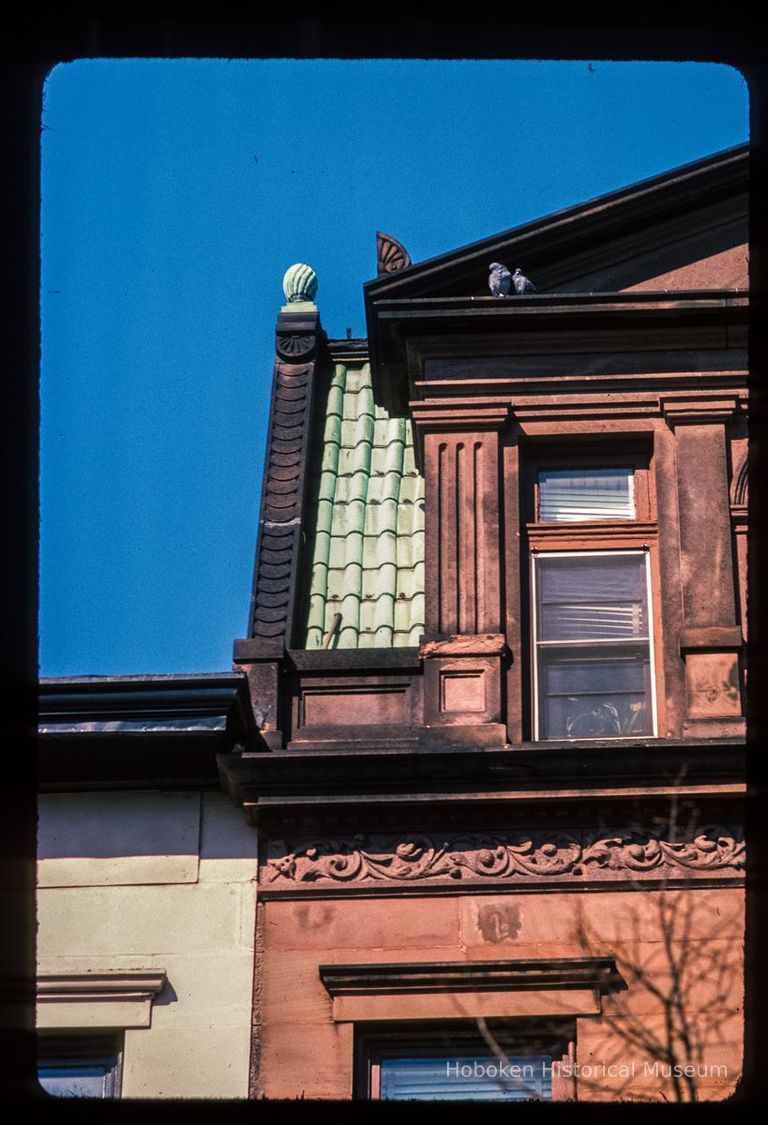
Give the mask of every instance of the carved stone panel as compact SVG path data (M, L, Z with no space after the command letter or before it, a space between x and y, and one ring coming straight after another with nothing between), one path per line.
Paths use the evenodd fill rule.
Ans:
M453 669L440 673L440 709L444 712L484 712L486 708L484 677L483 670L470 667L463 670L455 666L455 661Z
M688 705L688 713L691 718L739 717L742 712L739 679L738 652L689 652L686 656L686 674Z
M499 656L457 657L433 657L425 659L424 677L425 681L425 702L424 719L426 724L497 723L501 722L500 660Z
M328 685L303 687L301 695L300 726L309 728L328 726L343 726L364 727L371 724L405 725L410 721L410 682L393 682L392 684Z

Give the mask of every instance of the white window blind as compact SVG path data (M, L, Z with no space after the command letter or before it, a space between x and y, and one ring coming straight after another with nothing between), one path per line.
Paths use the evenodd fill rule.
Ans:
M556 469L540 470L538 474L539 496L539 509L538 518L540 522L573 522L600 519L634 519L636 515L633 470L627 467L604 467L600 468Z
M381 1099L386 1100L421 1100L436 1101L459 1100L499 1101L552 1100L552 1054L544 1053L505 1057L501 1066L498 1057L489 1055L394 1058L384 1058L381 1062Z

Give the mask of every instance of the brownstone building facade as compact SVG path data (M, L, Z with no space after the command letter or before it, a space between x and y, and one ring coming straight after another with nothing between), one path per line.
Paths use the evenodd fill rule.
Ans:
M304 1099L720 1100L737 1090L743 1062L744 796L747 478L748 151L739 147L418 265L394 239L379 235L379 277L364 286L368 339L329 340L321 326L313 270L300 264L287 271L280 314L249 635L235 642L235 671L203 676L116 677L45 681L41 692L38 1024L43 1087L88 1096ZM493 296L487 279L493 263L522 267L537 289Z
M251 1095L272 1098L722 1098L737 1088L742 1061L744 647L746 631L747 151L735 149L416 266L395 240L379 236L380 277L365 286L368 340L329 341L321 329L311 270L294 266L277 326L275 374L250 634L235 646L235 662L247 675L262 740L255 751L219 757L222 783L260 836ZM493 297L488 290L489 264L522 265L537 291Z

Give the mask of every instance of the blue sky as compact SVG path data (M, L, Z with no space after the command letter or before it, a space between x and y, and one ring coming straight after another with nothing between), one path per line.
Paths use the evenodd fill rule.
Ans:
M329 336L365 335L361 284L375 276L375 231L380 228L400 239L417 262L747 140L749 92L739 72L720 64L389 60L242 60L84 59L56 66L46 79L42 112L40 661L43 676L220 671L230 667L233 638L246 635L272 367L274 326L284 272L295 260L312 264L320 279L316 301Z

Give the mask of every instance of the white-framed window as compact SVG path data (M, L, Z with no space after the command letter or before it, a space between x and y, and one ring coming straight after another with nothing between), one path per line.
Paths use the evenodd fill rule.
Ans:
M531 559L534 739L538 740L630 738L656 736L656 704L650 557L648 548L612 550L533 551Z

